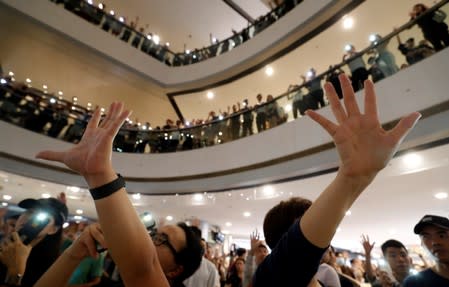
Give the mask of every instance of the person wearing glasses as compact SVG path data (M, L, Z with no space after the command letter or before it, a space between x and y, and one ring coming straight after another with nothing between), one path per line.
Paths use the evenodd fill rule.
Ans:
M378 118L373 82L365 81L365 113L360 112L350 81L344 74L340 78L344 96L344 106L339 100L331 84L327 83L325 87L335 117L336 123L313 111L308 111L307 115L323 127L333 139L340 157L340 166L336 177L298 221L292 222L291 235L287 229L286 234L290 240L283 240L259 266L253 281L253 286L307 286L312 279L318 267L321 256L326 249L346 211L392 157L403 139L420 117L420 113L412 113L403 119L390 131L383 130ZM177 262L171 250L163 245L157 246L148 234L128 196L123 178L114 171L112 164L112 143L121 126L131 113L124 109L123 103L112 103L104 120L100 122L100 109L96 110L88 124L81 140L78 144L66 151L43 151L37 154L37 158L61 162L84 177L94 200L105 243L118 267L125 286L170 286L169 282L181 277L186 278L192 274L200 264L202 252L199 240L189 239L190 233L178 226L165 226L159 232L164 232L182 260L189 254L188 261ZM63 264L55 264L41 279L45 284L36 286L63 286L66 282L61 280L61 274L65 271L68 277L67 266L79 263L72 256L65 256ZM305 241L318 249L316 258L302 258L301 253ZM295 265L299 262L312 273L298 273ZM95 255L95 250L90 249L91 255Z

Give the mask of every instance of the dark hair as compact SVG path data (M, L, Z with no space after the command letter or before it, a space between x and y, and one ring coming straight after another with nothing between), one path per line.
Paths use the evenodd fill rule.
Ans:
M186 247L177 253L177 260L176 260L178 264L183 266L183 270L181 274L174 280L178 282L181 282L190 277L199 267L202 259L203 253L203 249L201 245L200 239L191 228L184 223L181 222L176 225L183 229L186 237Z
M239 256L239 257L244 255L247 251L245 248L238 248L236 252L237 256Z
M202 232L199 228L195 226L191 226L190 228L195 235L199 238L202 239Z
M310 200L299 197L293 197L286 201L282 201L278 204L269 210L265 217L263 225L264 234L266 242L271 249L273 249L284 234L288 231L289 227L293 224L295 220L299 219L311 205L312 203Z
M381 249L384 256L386 255L387 248L403 248L408 254L408 252L405 246L399 241L392 239L386 241L381 245Z
M60 226L58 230L55 234L48 235L41 241L37 245L33 247L29 256L27 260L26 266L26 270L23 277L22 284L24 286L33 286L37 281L50 267L59 256L62 240L62 236L63 230Z

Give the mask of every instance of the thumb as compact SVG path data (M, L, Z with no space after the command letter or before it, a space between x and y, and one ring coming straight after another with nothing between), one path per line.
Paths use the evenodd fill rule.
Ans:
M400 143L405 137L413 128L421 116L421 114L417 112L414 112L405 117L401 119L397 125L390 132L391 136L392 136L395 143Z
M41 159L43 159L53 161L63 162L65 152L60 152L45 150L47 151L42 151L35 155L37 156L34 157Z

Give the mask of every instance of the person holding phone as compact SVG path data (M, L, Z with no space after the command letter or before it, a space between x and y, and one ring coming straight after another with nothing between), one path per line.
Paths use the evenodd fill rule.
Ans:
M9 285L18 286L32 286L53 263L59 255L60 247L62 236L62 226L68 215L68 210L65 204L55 198L49 198L45 199L25 199L17 205L27 210L18 217L15 229L9 238L4 238L0 246L0 262L3 264L0 267L1 281Z
M341 160L340 167L336 178L321 194L299 221L292 222L292 234L287 230L292 240L280 242L271 255L267 256L258 269L253 286L306 286L313 278L322 255L331 240L338 225L354 201L391 159L401 142L420 117L420 113L412 113L403 119L390 131L384 131L378 119L376 101L373 84L367 80L365 84L365 114L360 113L349 79L343 74L340 78L344 93L344 108L330 84L325 85L332 110L337 120L337 124L311 110L306 113L330 134L334 141ZM131 113L124 109L123 103L112 103L104 120L100 122L100 109L96 110L91 119L80 142L75 146L65 151L43 151L37 154L37 158L61 162L84 177L94 198L99 221L110 252L119 269L125 286L169 286L168 274L181 271L185 266L178 264L167 256L174 255L189 246L183 230L172 226L153 241L147 233L127 194L123 178L117 174L112 165L112 143L121 126ZM301 258L301 242L307 242L318 249L318 258ZM307 274L298 273L296 268L292 269L298 261L313 273ZM163 258L172 264L173 269L168 272L162 268ZM156 244L160 247L164 244L164 249L156 249ZM47 277L60 275L46 273ZM198 264L192 272L198 267L201 259L201 252ZM161 251L168 255L162 257Z

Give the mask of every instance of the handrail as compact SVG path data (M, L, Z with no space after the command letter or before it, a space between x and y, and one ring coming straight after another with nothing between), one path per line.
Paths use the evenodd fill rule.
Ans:
M151 148L150 152L170 152L178 149L185 150L218 144L253 134L254 120L261 111L267 112L265 126L269 120L271 125L262 129L263 130L284 123L286 119L276 118L277 122L272 123L267 111L272 109L282 100L290 100L289 96L312 84L310 80L274 98L274 100L260 105L252 109L246 107L242 110L231 115L188 127L160 130L146 130L126 124L121 130L118 138L135 145L131 152L144 152L139 145L148 145L151 140L160 146ZM81 137L83 127L90 113L88 109L33 88L29 88L26 84L13 83L10 78L4 77L0 86L0 118L24 126L24 116L29 114L20 114L20 108L28 112L34 104L41 111L33 110L34 115L38 116L40 111L53 112L53 116L65 117L69 120L74 121L72 125L76 126L77 134L73 137L75 141ZM385 44L395 36L417 24L420 19L429 15L449 2L449 0L442 0L431 8L427 12L413 20L403 25L375 43L367 47L352 57L336 65L332 68L316 76L319 81L340 69L355 59L369 53L379 47ZM115 151L130 151L123 146L115 145ZM306 103L311 92L298 101ZM13 97L22 97L12 101ZM43 127L40 128L39 132L43 132ZM26 99L28 95L32 99ZM8 103L10 106L8 111Z
M112 33L117 33L117 36L122 35L120 39L128 43L153 57L163 63L169 66L179 66L193 64L221 54L228 51L252 38L257 34L278 20L297 5L304 1L302 0L284 1L283 3L259 18L255 23L243 29L239 32L217 43L212 43L210 46L194 50L188 53L186 51L176 53L171 50L165 45L161 45L153 41L152 34L145 35L139 31L109 14L85 0L49 0L52 2L59 3L63 3L66 9L88 21L99 26L106 31L112 30ZM253 35L249 32L254 29ZM239 37L239 41L235 40Z

